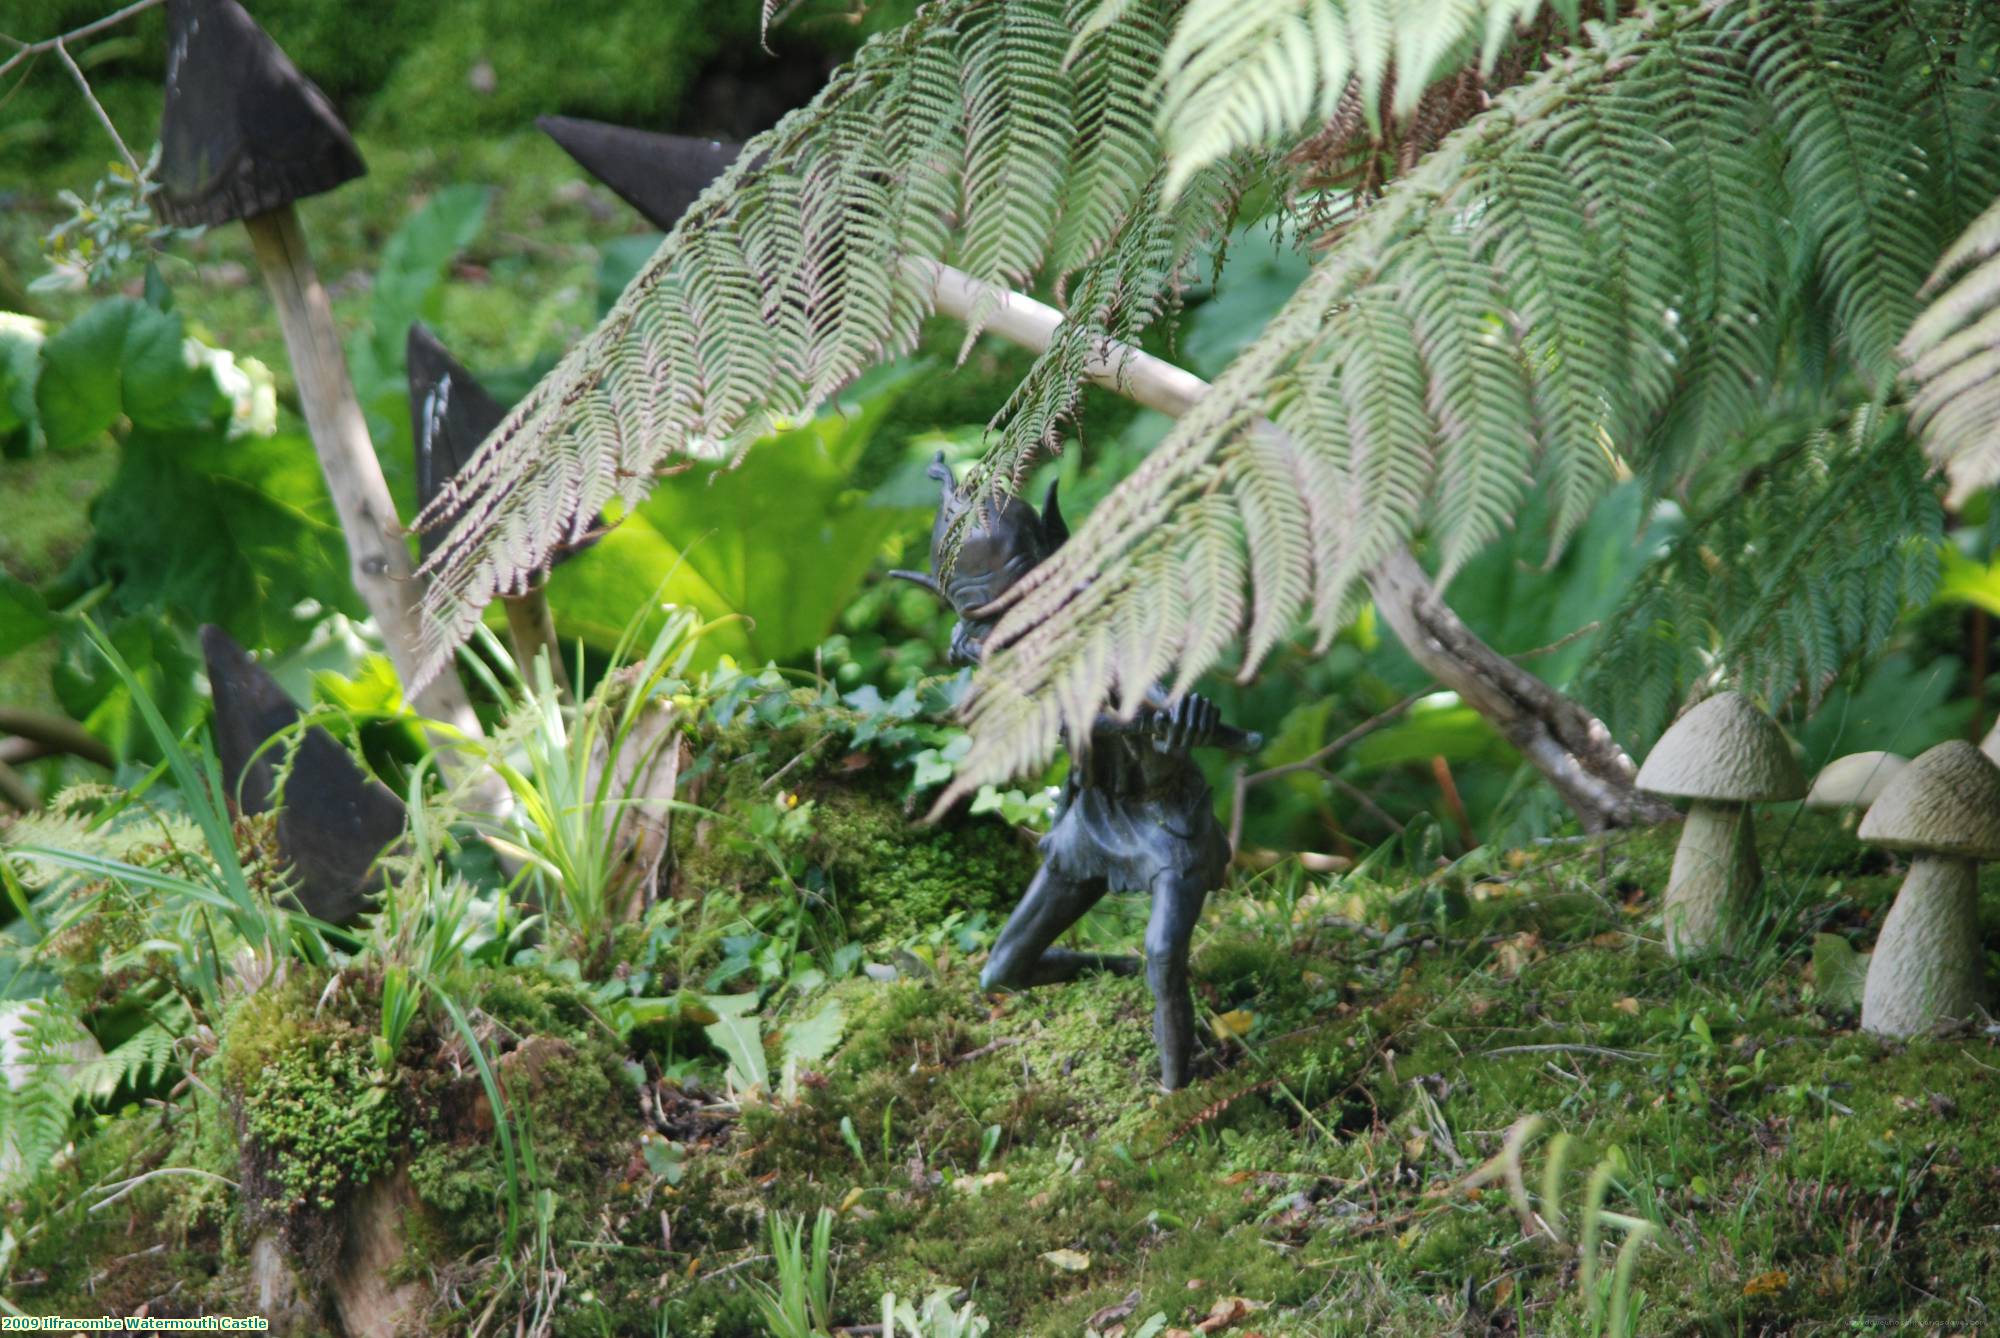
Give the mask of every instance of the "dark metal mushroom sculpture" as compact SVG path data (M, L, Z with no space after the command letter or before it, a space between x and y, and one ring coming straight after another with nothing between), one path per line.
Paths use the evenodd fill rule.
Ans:
M233 809L246 815L266 813L277 803L276 844L296 878L296 898L307 913L332 924L349 924L361 915L383 885L376 858L403 836L406 808L389 789L365 773L326 731L315 726L301 732L294 747L272 739L297 725L301 713L273 677L222 629L205 624L201 638L214 704L214 728L225 790ZM289 767L280 798L277 777L289 754Z
M579 163L660 230L670 230L708 185L741 155L740 143L662 134L588 120L559 116L541 116L535 123Z
M348 543L353 583L373 616L404 684L415 684L419 593L413 563L349 376L326 291L315 273L293 203L334 188L365 171L351 137L325 97L235 0L168 0L168 55L156 210L165 221L187 227L243 222L280 318L307 424ZM460 683L449 673L436 675L414 697L422 713L476 735L478 727Z
M426 509L447 483L472 457L481 443L504 418L505 410L450 353L425 325L413 322L405 341L419 510ZM572 695L546 593L539 582L516 594L502 597L514 652L524 675L539 655L545 655L557 690L565 699ZM425 530L419 535L422 555L427 559L443 537L437 530Z
M1877 938L1864 987L1861 1022L1864 1031L1897 1036L1917 1034L1967 1019L1986 999L1984 951L1979 926L1978 862L2000 858L2000 768L1971 743L1956 739L1934 747L1912 760L1878 796L1856 834L1863 843L1911 854L1909 871Z

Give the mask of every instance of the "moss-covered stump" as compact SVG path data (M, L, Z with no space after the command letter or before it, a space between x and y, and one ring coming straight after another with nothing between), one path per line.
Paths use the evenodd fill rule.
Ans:
M897 946L935 930L951 916L1005 916L1040 863L1033 840L994 816L958 813L925 827L906 796L909 774L882 752L842 749L825 722L763 731L709 729L684 786L685 795L715 816L675 825L676 889L683 896L704 897L721 891L756 898L789 884L807 890L843 937L876 948Z

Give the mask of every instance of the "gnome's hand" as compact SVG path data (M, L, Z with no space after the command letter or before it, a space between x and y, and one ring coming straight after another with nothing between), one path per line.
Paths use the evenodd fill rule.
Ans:
M1220 721L1220 711L1212 702L1198 694L1190 693L1170 708L1154 712L1152 721L1155 749L1163 753L1185 752L1211 743Z

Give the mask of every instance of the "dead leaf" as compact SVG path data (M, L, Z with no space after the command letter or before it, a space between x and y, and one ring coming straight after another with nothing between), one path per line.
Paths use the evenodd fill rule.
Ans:
M1641 1011L1639 1001L1633 996L1627 996L1616 1001L1613 1006L1617 1011L1636 1016Z
M1742 1288L1742 1294L1746 1296L1759 1296L1775 1294L1785 1291L1789 1285L1789 1274L1782 1270L1772 1270L1749 1279Z
M1120 1302L1105 1307L1092 1314L1086 1322L1089 1328L1102 1331L1130 1317L1137 1307L1141 1296L1140 1290L1134 1288Z
M1499 942L1495 948L1495 955L1502 974L1506 976L1515 976L1529 964L1543 957L1540 935L1533 931L1524 931Z
M1211 1020L1211 1028L1218 1039L1226 1041L1247 1036L1255 1022L1255 1015L1251 1010L1237 1009L1214 1016Z
M1259 1311L1267 1308L1268 1304L1237 1296L1222 1298L1214 1303L1209 1314L1196 1325L1196 1332L1204 1335L1217 1333L1243 1321Z
M1504 1276L1495 1283L1493 1290L1493 1308L1497 1309L1507 1304L1512 1297L1515 1290L1515 1282L1513 1276Z
M1606 931L1593 936L1588 941L1590 945L1602 948L1615 948L1623 946L1626 936L1618 931Z
M1091 1256L1087 1253L1071 1249L1064 1248L1045 1252L1040 1255L1041 1259L1056 1268L1067 1272L1078 1273L1087 1271L1091 1264Z

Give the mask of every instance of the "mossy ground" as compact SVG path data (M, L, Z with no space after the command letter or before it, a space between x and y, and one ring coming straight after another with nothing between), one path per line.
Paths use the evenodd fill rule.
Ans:
M1638 1223L1624 1312L1635 1333L1979 1330L2000 1280L2000 1135L1990 1119L2000 1054L1985 1035L1894 1044L1859 1035L1812 981L1810 939L1829 928L1866 942L1894 892L1897 871L1830 822L1773 811L1762 819L1775 931L1740 959L1691 969L1670 961L1657 944L1658 893L1671 857L1671 831L1552 846L1418 878L1387 870L1317 881L1283 869L1240 882L1215 897L1195 957L1196 992L1211 1030L1196 1083L1172 1095L1157 1091L1144 982L1101 976L993 1002L977 994L978 956L944 944L892 983L853 976L783 1000L760 1024L768 1035L838 999L846 1021L840 1048L799 1076L793 1100L768 1094L731 1109L659 1077L658 1054L620 1047L585 990L531 968L479 973L456 987L483 1027L512 1114L517 1174L513 1252L504 1245L508 1180L482 1089L450 1031L414 1033L400 1061L395 1155L411 1173L413 1269L468 1305L545 1306L554 1333L760 1334L750 1283L770 1275L767 1216L833 1209L838 1316L868 1322L882 1294L964 1288L1001 1333L1079 1334L1092 1314L1138 1292L1130 1327L1158 1312L1185 1328L1230 1296L1266 1305L1247 1326L1273 1334L1604 1331L1620 1250ZM140 1214L170 1212L181 1225L133 1281L219 1306L241 1282L241 1209L206 1181L162 1178L132 1196L133 1218L65 1210L54 1193L24 1262L47 1275L38 1303L154 1243ZM233 1014L216 1074L231 1091L287 1053L344 1053L333 1033L368 1022L369 990L312 1015L323 982L302 978ZM69 1193L180 1157L235 1166L241 1132L209 1106L201 1140L142 1116L116 1121L62 1177ZM1112 903L1088 926L1092 940L1136 939L1143 905ZM1503 1141L1528 1117L1541 1121L1516 1158L1525 1198L1509 1192ZM1988 879L1987 942L2000 943L2000 879ZM58 1260L47 1231L74 1217L82 1233ZM680 1143L677 1184L664 1177L661 1125ZM1594 1177L1606 1216L1585 1209Z

